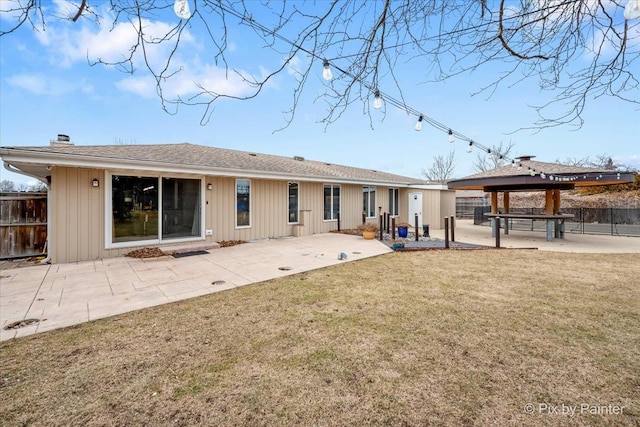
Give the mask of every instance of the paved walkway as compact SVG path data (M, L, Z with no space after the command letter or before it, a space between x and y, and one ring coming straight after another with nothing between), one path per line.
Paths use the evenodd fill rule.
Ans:
M123 257L75 263L34 266L3 270L0 275L0 341L73 325L122 313L212 293L271 279L391 252L390 248L376 240L366 240L359 236L329 233L304 237L269 240L210 250L206 254L179 258L168 256L150 259L138 259ZM14 329L4 330L6 325L27 319L36 319L40 322ZM347 254L346 261L338 260L340 253Z
M115 258L86 262L35 266L3 270L0 275L0 341L69 326L130 311L199 296L332 265L379 255L392 252L388 246L376 240L366 240L359 236L329 233L297 238L277 239L212 250L203 255L175 258L169 256L151 259ZM544 232L511 231L508 236L501 235L501 246L507 248L536 248L549 251L605 253L640 253L640 237L568 234L564 238L546 242ZM495 243L489 227L474 226L471 221L456 221L455 241L494 247ZM3 330L8 324L33 318L40 321L17 329ZM431 230L431 237L444 239L444 230ZM347 255L346 261L338 260L340 252Z
M542 251L582 253L640 253L640 236L629 236L595 235L572 233L565 233L565 239L555 239L550 242L546 242L546 233L539 231L528 231L510 230L508 235L504 235L504 230L501 230L500 243L501 248L536 248ZM481 226L473 225L473 220L456 220L455 225L455 241L484 246L495 247L495 237L491 237L491 228L487 226ZM430 230L431 237L444 239L444 230Z

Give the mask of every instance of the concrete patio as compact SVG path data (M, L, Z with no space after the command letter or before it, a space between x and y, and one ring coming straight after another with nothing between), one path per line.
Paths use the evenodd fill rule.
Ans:
M66 264L42 265L3 270L0 275L0 341L78 324L135 310L208 294L345 262L358 260L391 252L390 248L376 240L366 240L359 236L330 233L297 238L275 239L210 250L206 254L177 258L169 256L146 259L139 259L124 257ZM4 330L8 324L33 318L40 322L14 329ZM339 260L339 253L347 254L346 260Z

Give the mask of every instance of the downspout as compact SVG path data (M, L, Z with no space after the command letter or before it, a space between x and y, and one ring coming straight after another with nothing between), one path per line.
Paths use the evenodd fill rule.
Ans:
M45 184L47 188L47 240L46 244L47 250L47 255L44 259L40 261L40 264L49 264L51 261L51 246L49 243L49 238L51 227L51 184L48 176L46 181L41 178L41 177L27 173L16 168L12 165L5 161L3 166L8 170L15 173L25 175L33 178Z

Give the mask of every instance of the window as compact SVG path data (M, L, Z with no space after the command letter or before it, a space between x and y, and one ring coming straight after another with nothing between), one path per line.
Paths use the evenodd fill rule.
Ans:
M159 179L154 177L137 177L112 175L112 243L126 242L158 239L158 193Z
M288 185L288 223L299 223L299 187L298 183L290 182Z
M375 208L376 204L375 197L376 191L376 187L363 187L363 210L368 218L372 218L376 216L376 210Z
M399 203L399 190L396 188L391 188L388 190L389 196L389 213L393 216L398 216L399 214L398 201Z
M250 216L250 180L242 179L238 179L236 182L236 227L248 227L251 225Z
M141 241L154 241L159 242L165 240L201 237L202 228L201 217L201 179L184 179L111 175L111 236L106 240L114 244Z
M196 237L201 235L200 206L200 180L196 179L185 179L163 178L162 183L162 238L167 239L189 237Z
M324 187L324 220L337 220L340 210L340 185L335 185L325 184Z

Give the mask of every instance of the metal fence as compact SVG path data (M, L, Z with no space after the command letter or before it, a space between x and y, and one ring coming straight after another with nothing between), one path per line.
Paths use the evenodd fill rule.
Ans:
M576 218L565 221L565 232L581 234L599 234L629 236L640 236L640 209L636 208L564 208L562 214L573 214ZM529 219L510 219L510 228L514 230L546 231L546 221ZM489 220L483 215L490 211L490 207L486 206L474 207L474 225L489 225ZM533 215L545 215L545 208L527 208L525 209L511 209L509 213L519 213Z

